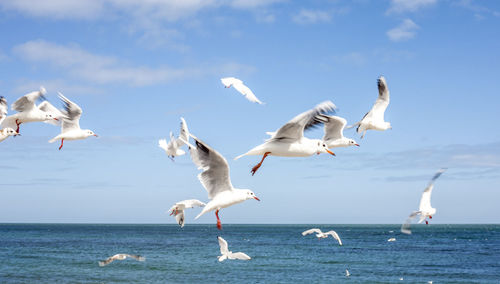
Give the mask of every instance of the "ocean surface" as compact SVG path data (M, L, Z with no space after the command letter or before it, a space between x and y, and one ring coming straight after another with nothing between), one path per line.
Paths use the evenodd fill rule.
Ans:
M10 224L0 224L0 283L249 283L428 283L500 283L500 225L412 225L412 236L399 233L400 225L235 225L225 224L222 231L217 230L215 224L205 225L187 225L182 229L176 225ZM225 238L233 252L243 251L253 258L248 261L235 260L217 261L220 253L217 239L219 235ZM302 237L301 232L315 226L325 231L333 229L339 234L343 242L342 247L332 238L319 240L312 235ZM97 262L117 253L139 254L146 257L146 261L140 262L130 259L115 262L100 268ZM348 278L344 275L347 268L352 275ZM386 241L392 237L397 239L393 242Z

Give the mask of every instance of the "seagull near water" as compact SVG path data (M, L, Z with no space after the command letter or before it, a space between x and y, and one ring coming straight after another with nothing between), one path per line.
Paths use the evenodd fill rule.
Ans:
M221 256L218 257L218 261L221 262L227 259L234 260L232 259L246 260L250 260L251 258L246 254L242 252L238 252L234 253L228 250L228 243L222 237L218 236L218 240L220 248Z
M45 100L46 91L44 87L40 87L40 90L29 93L21 97L14 102L11 107L14 110L18 112L18 113L11 115L6 117L2 123L3 128L9 127L16 130L17 133L21 133L19 129L22 123L37 122L41 122L51 120L58 120L58 118L52 116L52 114L44 111L38 108L34 103L38 100Z
M311 139L304 137L304 131L312 128L329 120L324 114L335 110L335 106L330 100L319 104L314 108L298 115L284 125L275 132L267 132L271 137L266 142L235 158L235 160L248 155L263 155L262 160L255 166L251 170L252 175L254 175L268 155L288 157L307 157L315 154L328 153L335 156L328 148L324 141L319 139Z
M99 266L105 266L116 260L124 260L127 258L132 258L138 261L145 261L145 257L139 255L121 254L115 254L115 255L110 257L105 260L101 261L99 261Z
M63 147L64 140L80 140L85 139L91 136L99 136L92 131L87 129L82 130L79 125L79 121L82 114L82 109L75 103L66 98L63 94L59 93L59 96L63 103L65 109L61 112L65 115L62 121L61 134L58 135L50 140L49 139L49 143L53 143L60 139L61 143L59 150Z
M383 131L388 129L392 129L391 124L384 121L384 113L388 106L390 101L390 97L388 88L384 77L380 76L377 81L379 95L375 103L370 111L366 113L362 120L346 128L351 128L357 126L356 133L362 133L361 138L365 136L367 130L376 130Z
M442 173L447 169L443 168L438 170L431 180L426 188L422 194L420 202L418 211L415 211L411 213L406 221L401 228L401 232L407 234L411 234L410 226L411 222L416 216L420 215L420 219L419 219L418 223L422 223L425 219L425 223L428 224L427 217L432 220L432 215L436 214L436 209L431 206L431 196L434 185L435 180L440 177Z
M342 242L339 236L336 232L332 230L324 233L319 229L317 228L315 228L307 230L301 233L304 236L311 234L316 233L316 236L318 239L319 240L323 238L327 238L331 235L332 237L338 241L339 245L343 246L342 245Z
M174 162L174 157L184 155L186 152L179 148L186 144L182 141L187 141L189 138L189 133L186 121L181 116L181 128L179 138L175 138L170 131L170 141L167 143L166 139L161 139L158 141L159 147L163 149L169 158Z
M184 227L185 221L184 210L188 208L201 207L206 205L205 203L195 199L189 199L191 200L186 200L180 201L173 205L168 211L172 212L171 213L170 215L174 215L178 224L182 227Z
M249 199L254 199L260 202L260 199L255 196L254 192L248 189L238 189L233 187L230 179L229 166L225 158L219 153L190 133L190 135L195 141L196 146L191 145L188 141L183 141L188 145L193 163L200 169L204 171L197 176L199 180L208 193L208 197L212 200L206 204L201 213L197 215L195 219L210 211L215 210L215 214L217 218L217 229L222 230L221 222L218 214L221 209L237 204Z
M239 79L232 77L226 77L221 79L221 82L224 84L225 88L229 88L232 86L240 93L245 96L245 98L251 102L257 103L260 104L265 104L259 100L251 90L251 89L244 85L242 81Z

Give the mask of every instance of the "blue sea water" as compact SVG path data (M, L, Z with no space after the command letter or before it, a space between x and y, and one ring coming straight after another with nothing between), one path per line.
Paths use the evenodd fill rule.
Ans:
M428 283L500 283L500 225L421 225L412 227L413 235L404 235L399 232L400 225L225 225L222 231L218 231L214 225L187 225L182 229L176 225L114 225L64 224L0 224L0 283L246 283ZM216 256L220 255L217 238L218 234L226 239L232 252L243 251L253 258L249 261L229 260L219 263ZM303 237L300 232L313 227L318 227L324 231L334 229L340 236L344 245L340 246L333 238L318 240L312 235ZM117 253L139 254L146 257L145 263L132 260L116 261L104 267L99 267L97 262ZM390 237L396 237L396 242L386 242ZM345 275L345 268L352 274L348 279Z

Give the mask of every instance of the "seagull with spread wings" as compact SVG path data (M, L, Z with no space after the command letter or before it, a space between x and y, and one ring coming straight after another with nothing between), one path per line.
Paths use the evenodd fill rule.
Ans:
M200 169L204 171L197 176L199 180L208 193L208 196L211 201L207 203L199 215L196 216L196 219L208 212L214 210L217 218L217 229L222 230L221 222L218 214L221 209L240 203L249 199L254 199L260 202L260 199L255 196L254 192L248 189L238 189L233 187L230 178L229 166L226 160L222 155L193 135L189 134L195 141L195 146L191 145L188 141L183 141L188 145L193 163Z
M59 150L63 147L64 140L80 140L85 139L91 136L99 136L92 131L87 129L81 129L79 123L80 118L82 114L82 109L75 103L66 98L63 94L59 93L59 96L62 101L64 105L64 109L62 112L64 115L63 121L62 119L61 133L49 141L49 143L53 143L60 139L61 143Z
M431 206L431 196L434 185L435 180L441 176L441 174L447 169L442 168L435 174L422 194L420 202L418 211L415 211L411 213L406 221L401 228L401 232L407 234L411 234L410 225L412 221L415 217L420 216L418 223L422 223L424 220L426 224L428 224L427 217L432 220L432 215L436 214L436 209Z
M167 143L166 139L161 139L157 142L159 142L159 147L163 149L169 158L174 162L174 157L184 155L185 151L179 148L186 144L182 141L187 141L189 138L189 133L187 125L185 119L181 117L181 128L179 138L175 138L170 131L170 141Z
M303 236L315 233L317 238L319 240L323 238L328 238L328 236L331 236L338 241L339 245L343 246L342 245L342 242L338 234L334 231L333 230L326 232L323 233L320 229L316 228L312 228L314 229L310 229L303 232L302 233Z
M337 116L331 116L323 115L326 121L324 123L324 131L325 133L323 139L328 148L342 147L355 146L359 146L355 140L344 137L343 132L347 122L344 118Z
M171 213L170 216L174 215L178 224L182 227L184 227L185 221L184 210L189 208L200 207L207 205L205 203L195 199L189 199L191 200L186 200L180 201L173 205L168 211L172 212Z
M255 95L251 90L251 89L244 85L242 81L239 79L232 77L226 77L221 79L221 82L224 84L225 88L229 88L232 86L240 93L245 96L247 100L254 103L263 104Z
M385 122L384 117L384 113L388 106L390 101L390 97L389 92L385 78L382 76L380 76L377 81L378 88L379 94L377 99L375 103L369 112L365 114L362 120L346 128L351 128L357 126L356 133L362 133L361 138L365 136L367 130L377 130L382 131L393 128L389 122Z
M121 254L116 254L102 261L99 261L99 266L105 266L116 260L124 260L127 258L132 258L138 261L145 261L145 257L139 255Z
M304 131L312 128L328 121L324 114L335 111L336 106L330 101L326 101L318 105L314 108L298 115L284 125L275 132L267 132L271 137L266 142L235 158L235 160L248 155L263 155L262 160L250 170L253 176L260 167L265 159L268 155L274 156L291 157L307 157L315 154L328 153L335 156L328 148L322 139L311 139L304 137Z
M251 258L246 254L242 252L238 252L234 253L233 252L228 250L228 245L227 241L222 238L223 237L218 236L218 240L220 248L221 256L217 257L220 263L226 259L234 260L232 259L246 260L250 260Z

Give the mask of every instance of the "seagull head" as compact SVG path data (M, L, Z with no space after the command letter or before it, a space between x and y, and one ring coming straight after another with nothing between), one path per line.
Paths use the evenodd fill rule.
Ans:
M356 141L352 139L348 139L348 146L357 146L359 147L360 145L356 143Z
M2 134L7 136L11 136L20 135L13 129L8 127L6 128L5 128L1 130Z
M318 155L322 153L326 153L330 154L334 156L336 156L333 152L329 150L326 144L326 143L321 140L316 140L318 141L317 144L318 147L316 152L317 154Z
M391 122L385 122L385 128L388 129L392 129L392 127L390 123Z
M92 131L90 130L84 130L85 133L87 137L93 136L97 137L99 136Z
M45 121L52 120L54 120L59 121L59 119L55 117L50 113L46 113L45 116Z
M244 190L244 191L246 195L246 199L254 199L258 201L260 201L260 199L256 197L253 191L249 190Z

